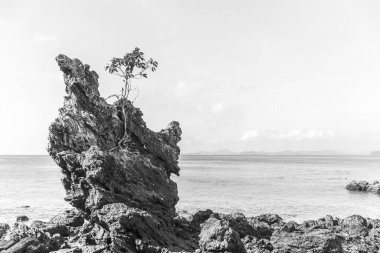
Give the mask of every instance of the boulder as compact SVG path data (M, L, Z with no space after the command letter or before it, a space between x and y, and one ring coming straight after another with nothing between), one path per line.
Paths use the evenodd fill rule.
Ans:
M368 235L368 224L366 219L359 215L353 215L344 219L342 223L343 232L344 232L350 235L360 235L364 236Z
M278 224L282 224L283 223L283 219L278 215L277 214L273 214L267 213L269 214L262 214L256 217L256 218L258 221L262 221L270 225Z
M253 229L253 233L252 235L259 239L264 238L270 238L271 235L273 231L273 229L268 223L258 220L257 217L250 217L252 218L247 218L248 222Z
M227 222L227 225L235 231L238 232L240 237L243 237L249 235L254 236L256 235L256 231L255 231L253 226L249 223L246 217L241 213L234 213L232 214L223 216L222 219Z
M0 223L0 239L9 231L10 227L8 224L4 223Z
M370 183L366 181L362 181L356 182L357 181L352 181L346 185L346 189L348 190L355 191L364 191L380 194L380 185L379 181L375 181L372 183Z
M56 224L73 227L77 227L82 226L84 222L84 218L82 214L76 210L74 209L73 209L57 215L50 219L49 223Z
M27 216L23 215L19 216L16 217L16 222L24 222L29 220L29 218Z
M222 252L241 253L245 252L244 247L237 232L228 226L227 222L211 217L203 224L202 229L200 235L199 244L201 252Z
M272 236L270 241L273 246L275 252L295 252L299 253L303 252L326 253L342 253L343 251L341 239L329 230L321 229L305 232L294 232L290 233L283 231L275 231Z
M296 222L292 221L288 222L281 228L281 231L284 231L289 233L293 232L297 230L298 224Z
M194 229L195 230L199 230L200 232L201 227L200 227L202 223L203 223L207 220L214 214L212 210L208 209L204 211L201 210L195 213L192 218L190 222L190 228Z

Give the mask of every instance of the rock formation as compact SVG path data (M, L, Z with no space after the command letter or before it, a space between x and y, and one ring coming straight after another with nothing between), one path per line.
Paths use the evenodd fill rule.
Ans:
M318 253L337 252L378 252L380 243L380 220L368 219L355 215L342 219L327 216L318 220L305 221L301 224L294 222L285 222L279 215L265 214L254 217L245 217L242 213L226 214L215 213L210 210L200 211L193 215L180 215L176 213L175 206L178 200L177 186L171 179L171 174L179 175L178 158L180 150L177 145L181 138L181 130L177 122L171 122L166 129L156 132L149 130L142 118L142 112L129 102L109 104L100 95L98 89L98 75L87 65L83 65L79 60L60 55L55 59L64 74L67 95L57 118L50 127L48 152L60 167L63 175L62 183L66 191L66 199L75 209L54 216L48 222L34 221L29 225L23 223L21 218L12 228L6 224L0 224L0 252L9 253L40 253L49 252L72 253L135 253L202 252L217 253L264 253L311 252ZM348 189L372 189L368 183L354 183ZM128 141L120 146L118 142L126 132L129 136ZM121 113L123 103L127 114Z
M107 231L112 250L121 252L146 251L145 247L152 248L164 246L170 249L176 249L183 243L174 236L172 227L173 219L176 215L175 206L178 200L177 185L170 179L171 173L179 175L178 159L180 150L177 144L181 138L181 131L178 122L171 122L167 128L158 132L154 132L148 129L142 117L142 112L128 101L124 102L128 125L124 126L124 120L119 103L109 104L100 95L98 89L98 76L88 65L84 65L77 59L71 59L64 55L60 55L55 59L64 75L67 95L58 117L51 125L49 131L49 144L48 151L50 155L62 169L63 177L62 182L67 194L66 200L84 214L86 218L95 223ZM125 147L119 148L118 143L124 134L125 129L130 138Z
M346 189L352 191L362 191L371 192L375 193L380 194L380 185L379 181L375 181L372 183L370 183L366 181L361 181L355 182L357 181L351 181L348 185L347 183Z

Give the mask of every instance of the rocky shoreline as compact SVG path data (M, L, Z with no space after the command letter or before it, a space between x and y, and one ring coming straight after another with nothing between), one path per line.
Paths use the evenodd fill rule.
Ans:
M372 183L365 181L351 181L348 185L347 183L346 189L352 191L361 191L370 192L378 194L380 194L380 185L379 181L375 181Z
M112 247L110 231L91 221L85 219L82 213L74 209L55 216L49 222L33 221L29 227L21 222L15 223L12 228L5 224L0 224L0 252L52 252L67 253L114 252L228 252L236 253L284 252L378 252L380 243L380 219L366 219L358 215L353 215L344 219L334 218L328 215L318 220L310 220L299 224L293 221L285 222L280 216L273 214L264 214L254 217L245 217L242 213L225 214L215 213L210 210L200 211L192 215L177 215L173 220L173 235L181 239L184 244L177 249L169 249L164 246L144 247L141 238L140 245L133 251L116 251Z
M7 253L59 252L63 253L128 252L156 253L173 252L222 252L241 253L266 252L378 252L380 243L380 220L366 219L357 214L343 219L327 216L317 220L306 221L301 224L294 222L284 222L282 218L273 214L265 214L254 217L245 217L242 213L227 214L215 213L210 210L200 211L190 216L176 213L175 205L179 201L176 183L171 180L172 174L179 175L178 159L180 150L177 144L181 139L182 132L178 122L174 121L169 123L168 127L158 132L151 131L142 118L143 113L128 100L108 104L99 94L98 75L79 60L60 55L55 59L64 75L67 96L57 118L50 126L48 153L61 169L63 186L66 192L65 199L75 208L52 218L49 222L33 221L29 227L24 222L26 217L21 218L11 227L6 224L0 224L0 251ZM121 142L127 136L127 141Z

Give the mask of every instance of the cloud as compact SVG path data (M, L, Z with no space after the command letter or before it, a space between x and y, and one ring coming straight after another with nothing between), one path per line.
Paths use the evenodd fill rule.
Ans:
M245 132L244 132L241 138L240 139L240 140L245 141L258 137L259 131L257 130L250 130Z
M35 36L34 34L33 40L38 43L45 43L54 41L58 38L54 35L50 34L36 34Z
M297 130L287 131L267 130L263 130L253 130L245 131L239 140L246 141L258 138L272 140L291 140L295 141L312 140L326 140L335 138L335 133L329 130L323 131L325 130L313 130L305 131Z
M213 104L211 108L211 112L213 113L217 113L221 112L224 108L223 104L219 102L214 104Z
M200 88L200 85L197 83L192 83L194 82L188 83L183 81L179 81L181 82L178 82L174 89L174 92L177 97L186 97L184 96L192 97L190 96L198 92Z

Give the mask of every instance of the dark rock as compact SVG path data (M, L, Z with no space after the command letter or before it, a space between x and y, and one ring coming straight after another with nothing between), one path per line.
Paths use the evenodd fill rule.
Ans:
M256 232L254 228L248 221L246 217L241 213L234 213L232 214L223 216L222 219L227 222L227 225L234 230L239 233L240 237L243 237L248 235L255 236L256 236Z
M367 218L367 223L368 223L367 227L370 229L376 229L380 228L380 220L378 219L373 219Z
M4 223L0 223L0 239L9 231L10 227L8 224Z
M291 222L287 222L282 228L281 231L284 231L289 233L293 232L297 230L298 224L296 222L290 221Z
M16 241L10 240L4 241L6 240L0 240L0 252L4 252L2 251L8 249L11 247L15 244L16 244Z
M22 223L15 223L13 227L11 229L9 236L10 240L16 241L17 242L24 238L29 237L30 233L29 232L30 228L26 225Z
M32 249L35 248L30 246L36 246L40 244L38 240L36 238L26 237L25 237L15 244L6 250L2 251L2 253L20 253L29 252L27 253L39 252L43 253L48 251L37 251Z
M31 225L31 228L37 230L38 230L44 233L48 233L52 236L56 234L58 234L62 236L68 236L70 233L70 229L65 225L64 225L57 223L51 223L39 221L33 221Z
M182 243L171 232L171 230L166 223L156 217L145 211L129 207L124 204L117 203L119 204L112 204L106 205L101 209L97 211L96 216L98 220L97 223L107 227L110 232L110 236L113 242L112 247L120 251L122 250L133 251L133 250L128 242L132 242L134 246L138 242L142 245L148 246L143 242L147 242L154 247L163 246L173 249L177 249L177 245Z
M222 252L241 253L246 252L240 238L239 234L227 225L227 222L211 217L203 224L202 229L200 235L199 245L202 252Z
M273 251L273 247L268 239L258 239L254 237L250 236L245 236L242 240L245 250L248 253L270 253Z
M280 224L284 222L283 221L281 217L275 214L262 214L256 217L257 220L265 222L270 225L276 224Z
M372 192L378 194L380 194L380 183L377 181L372 182L374 183L370 183L366 181L361 181L357 182L355 181L351 181L350 183L346 185L346 189L348 190L355 191L363 191Z
M23 215L19 216L16 217L16 222L24 222L29 220L29 218L27 216Z
M74 248L66 249L62 249L55 252L57 253L82 253L82 249L78 248L80 247L75 247Z
M213 213L213 211L209 209L208 209L204 211L199 211L193 215L192 219L190 223L190 227L196 230L200 230L200 225L210 218Z

